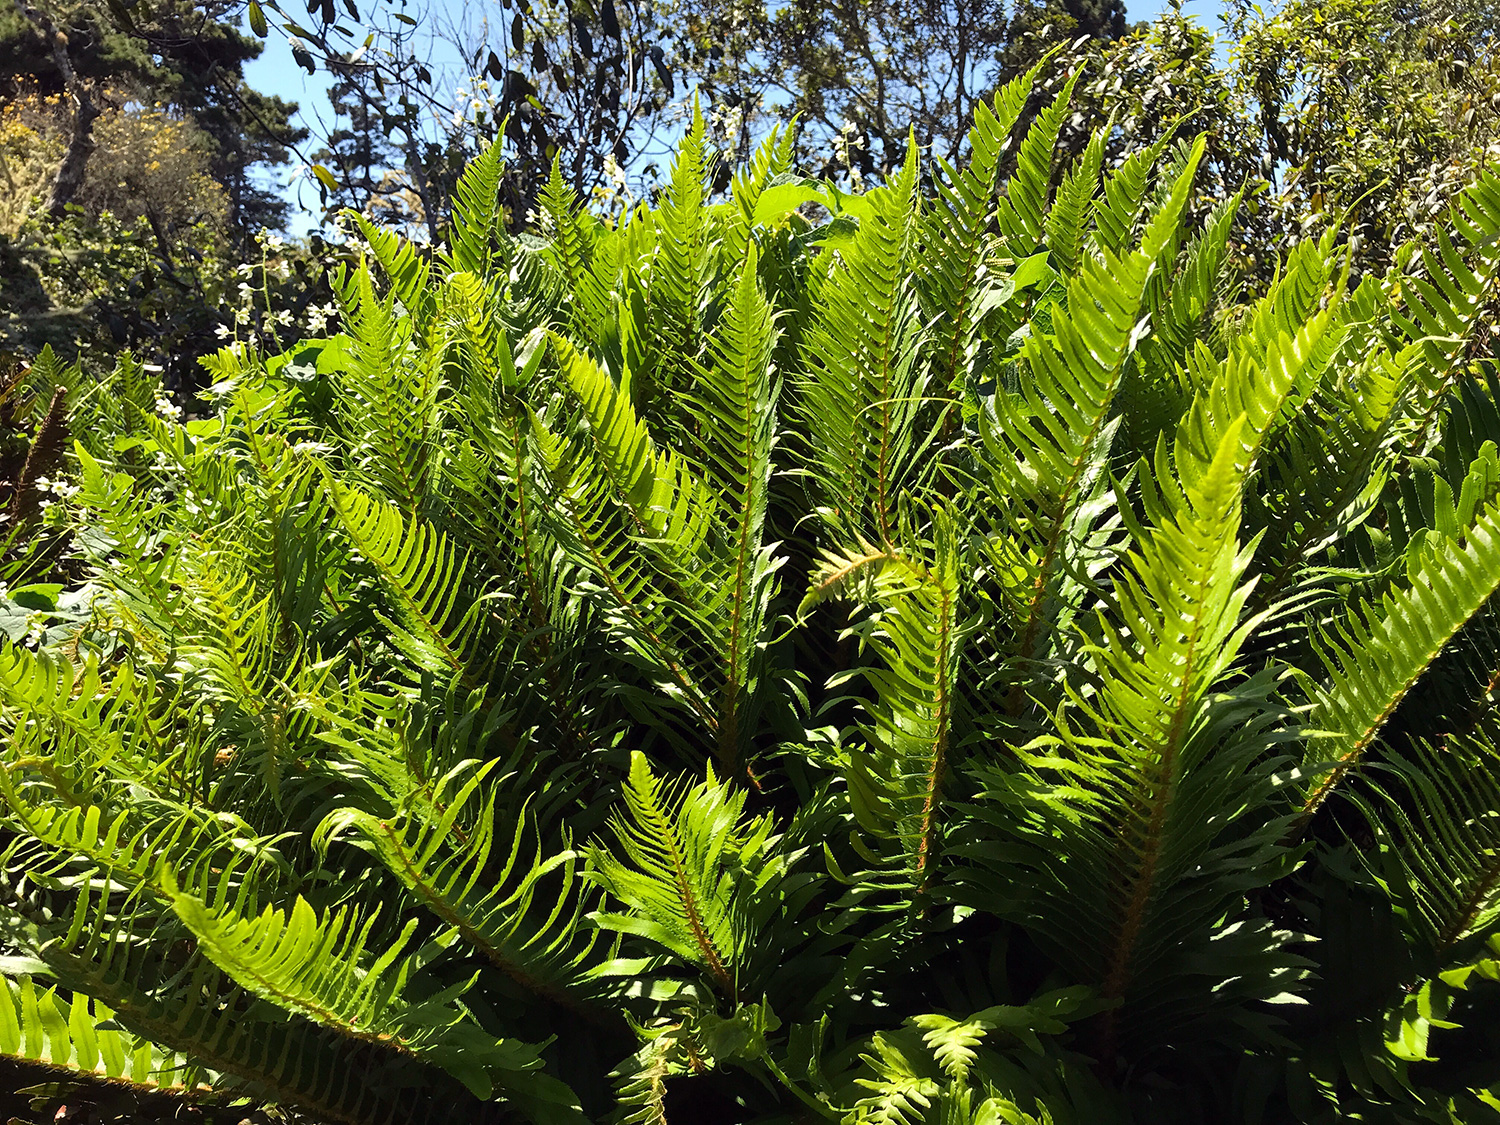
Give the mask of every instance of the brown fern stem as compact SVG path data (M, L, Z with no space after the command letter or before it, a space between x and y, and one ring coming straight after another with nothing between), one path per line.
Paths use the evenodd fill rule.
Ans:
M949 638L952 628L953 596L947 589L940 586L942 593L940 601L939 626L940 649L938 655L934 712L937 731L924 784L917 862L918 882L921 890L927 890L931 875L929 867L932 857L940 791L946 769L951 719L951 702L948 686L950 671L950 649Z
M8 512L12 526L29 521L37 515L40 509L40 501L35 485L38 479L49 474L61 460L67 439L66 406L66 388L59 386L54 388L48 409L38 429L19 476L16 480Z

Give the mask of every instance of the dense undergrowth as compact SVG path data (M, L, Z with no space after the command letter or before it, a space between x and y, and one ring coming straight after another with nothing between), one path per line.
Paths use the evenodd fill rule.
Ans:
M54 1082L153 1088L209 1108L263 1104L320 1121L934 1122L1500 1121L1500 763L1493 698L1500 673L1500 415L1486 345L1500 266L1500 180L1484 175L1459 198L1435 242L1402 249L1387 276L1351 277L1337 234L1287 247L1274 285L1247 293L1231 277L1238 199L1194 194L1204 142L1146 149L1106 169L1102 136L1051 182L1067 92L1015 139L1031 75L978 115L962 170L910 156L884 186L853 196L794 175L786 136L773 136L716 201L701 123L688 132L662 197L604 222L552 180L539 236L508 237L496 213L498 154L482 153L467 170L450 245L433 254L365 224L366 264L333 272L340 332L271 354L231 345L210 359L210 408L185 423L129 359L106 379L44 356L5 380L6 633L0 659L3 988L0 1047Z

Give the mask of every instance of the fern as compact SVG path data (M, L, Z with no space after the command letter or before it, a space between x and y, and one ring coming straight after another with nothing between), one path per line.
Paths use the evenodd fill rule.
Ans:
M818 316L808 332L806 348L813 370L801 388L815 463L831 525L844 535L863 534L888 542L894 531L897 497L915 467L918 409L927 383L917 362L920 340L915 295L901 268L916 227L916 161L914 144L902 169L890 185L866 197L871 208L845 258L821 289Z
M705 782L690 788L680 785L664 787L652 774L643 754L633 753L629 781L625 791L626 815L613 817L611 824L621 855L596 845L590 852L593 875L609 893L631 908L631 913L599 912L594 917L598 925L647 938L704 972L722 993L737 999L741 986L740 977L754 944L755 896L774 886L780 866L770 838L770 818L743 822L744 793L732 793L710 773Z
M530 230L500 206L501 148L484 146L459 181L447 250L423 247L361 220L362 260L332 270L342 330L269 356L242 344L208 356L204 416L183 424L156 413L156 376L128 356L99 378L48 353L0 387L2 419L63 484L0 534L0 930L5 948L0 1047L43 1081L364 1125L457 1120L824 1120L849 1122L1482 1121L1500 1094L1489 1034L1500 967L1494 702L1500 677L1500 407L1482 343L1493 307L1500 182L1486 173L1460 194L1440 233L1358 284L1339 229L1296 243L1267 283L1233 273L1259 222L1247 194L1208 200L1196 186L1207 141L1133 146L1119 130L1074 135L1076 83L1035 69L985 101L958 167L909 151L880 187L854 192L798 175L792 132L773 131L745 168L718 178L704 114L695 111L660 194L596 216L552 169ZM1059 90L1015 137L1037 88Z
M1315 743L1307 763L1322 775L1303 803L1304 822L1315 813L1345 774L1359 763L1395 709L1457 631L1477 613L1500 584L1500 506L1493 505L1477 513L1461 537L1442 537L1423 554L1408 587L1388 593L1378 602L1360 603L1323 635L1318 653L1327 671L1327 683L1313 688L1315 728L1330 732L1328 741Z

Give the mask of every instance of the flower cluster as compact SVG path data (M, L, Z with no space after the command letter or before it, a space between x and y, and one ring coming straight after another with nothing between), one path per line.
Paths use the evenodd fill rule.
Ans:
M216 338L225 343L245 343L272 352L279 351L299 335L325 336L340 311L334 301L315 301L316 287L308 278L320 276L321 270L307 268L306 249L273 232L261 231L256 237L262 260L237 266L235 284L226 303L225 318L215 329Z

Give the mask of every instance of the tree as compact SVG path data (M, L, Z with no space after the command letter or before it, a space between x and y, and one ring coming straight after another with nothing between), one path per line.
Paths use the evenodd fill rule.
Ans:
M1388 267L1398 246L1430 225L1500 141L1500 64L1484 21L1494 19L1494 5L1460 5L1437 0L1408 4L1385 0L1345 0L1324 4L1293 1L1265 14L1249 3L1231 8L1227 45L1175 6L1119 41L1071 55L1068 65L1084 70L1071 148L1080 152L1090 130L1111 119L1118 127L1109 145L1114 158L1137 147L1207 132L1215 197L1247 189L1242 261L1247 268L1269 277L1286 246L1340 224L1350 224L1356 274Z
M919 4L856 0L821 3L805 0L784 4L707 2L685 2L677 55L716 100L736 112L741 133L731 151L746 159L765 121L796 114L804 153L815 153L827 174L842 165L865 177L900 166L911 129L919 145L952 161L962 151L971 114L997 87L1029 67L1049 47L1079 36L1117 37L1125 32L1121 0L1069 0L1044 9L1020 4L1013 18L1001 0L940 0Z
M167 0L133 16L125 6L82 0L21 2L0 9L0 91L0 102L18 92L67 97L74 106L66 158L59 168L47 208L59 216L84 180L93 124L101 110L100 92L109 87L148 104L165 102L192 119L216 144L214 175L228 192L231 224L246 231L281 224L287 203L255 181L256 168L286 162L289 146L305 140L305 134L288 123L296 105L248 90L242 75L243 64L260 53L260 45L234 28L240 4L219 0L207 5Z

